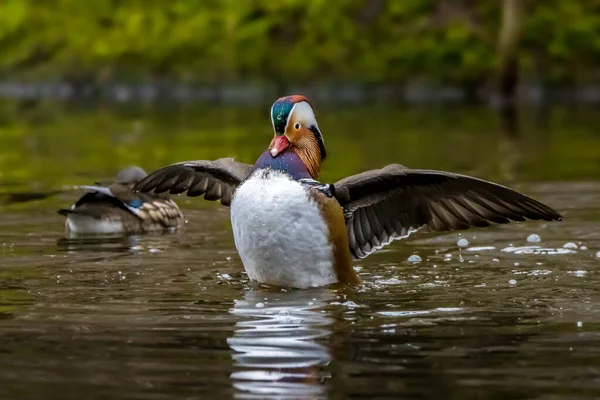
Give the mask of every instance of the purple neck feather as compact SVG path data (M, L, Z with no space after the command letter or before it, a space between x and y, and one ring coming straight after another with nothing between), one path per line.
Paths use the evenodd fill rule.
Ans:
M295 152L287 150L280 154L276 157L272 157L269 151L267 150L259 157L255 164L255 169L264 169L268 168L286 173L292 177L295 180L306 178L311 178L306 166L300 158Z

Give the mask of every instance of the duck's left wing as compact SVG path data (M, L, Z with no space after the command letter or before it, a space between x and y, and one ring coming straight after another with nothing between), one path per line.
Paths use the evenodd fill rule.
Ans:
M160 169L150 174L135 185L134 191L179 194L187 191L187 196L193 197L203 195L206 200L219 200L224 205L229 206L235 189L253 170L254 166L235 161L231 158L224 158L213 161L201 160L177 163Z
M507 187L472 177L441 171L409 169L394 163L382 169L369 171L343 179L333 185L333 192L344 211L351 252L355 258L363 258L386 245L395 239L405 237L413 230L426 226L435 231L445 231L466 229L473 226L482 227L495 223L507 223L511 221L523 221L527 218L534 220L561 220L561 215L551 208L533 199Z

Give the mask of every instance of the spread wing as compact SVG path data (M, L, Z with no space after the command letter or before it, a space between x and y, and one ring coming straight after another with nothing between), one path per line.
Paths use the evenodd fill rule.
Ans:
M510 221L539 220L561 220L561 215L551 208L510 188L468 176L439 171L410 169L394 163L382 169L369 171L343 179L334 184L334 193L344 210L351 253L357 258L363 258L386 245L393 240L407 236L411 230L426 226L435 231L446 231L489 226L490 222L499 223L506 223Z
M235 188L253 171L253 166L235 161L231 158L224 158L213 161L202 160L177 163L160 169L150 174L135 185L134 191L179 194L187 191L187 196L193 197L203 195L206 200L219 200L224 206L229 206Z

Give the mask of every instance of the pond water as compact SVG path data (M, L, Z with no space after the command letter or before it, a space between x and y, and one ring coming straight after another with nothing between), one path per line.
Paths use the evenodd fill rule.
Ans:
M562 223L529 222L439 235L423 234L391 245L354 265L364 280L364 286L290 290L265 287L247 280L233 243L227 209L198 199L176 198L189 221L181 231L170 234L98 239L66 240L61 217L55 210L71 204L79 195L64 186L110 179L122 167L137 163L149 171L177 160L231 156L252 163L272 137L267 110L191 105L165 109L61 106L50 104L1 103L0 110L0 399L77 399L81 398L146 399L235 398L357 398L564 399L600 397L600 259L600 143L595 110L551 109L540 115L524 112L519 129L506 132L488 109L323 108L317 116L330 154L321 179L327 182L396 161L414 167L452 170L506 183L556 208L565 216ZM530 234L540 235L539 244L526 241ZM421 262L408 261L415 254Z

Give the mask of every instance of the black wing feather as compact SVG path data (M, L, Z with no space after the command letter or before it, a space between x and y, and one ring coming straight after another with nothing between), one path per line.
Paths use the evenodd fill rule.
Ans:
M510 188L472 177L440 171L409 169L395 163L380 170L369 171L343 179L333 185L335 196L343 208L347 227L351 253L357 258L363 258L392 241L405 236L411 231L425 226L434 231L462 230L472 227L482 227L489 226L491 222L504 224L513 221L522 221L526 219L551 221L562 219L561 215L551 208Z
M146 192L180 194L187 191L187 196L192 197L203 195L206 200L219 200L224 205L229 206L235 188L253 172L252 165L237 162L230 158L224 158L213 161L202 160L177 163L160 169L152 173L134 186L134 191Z

